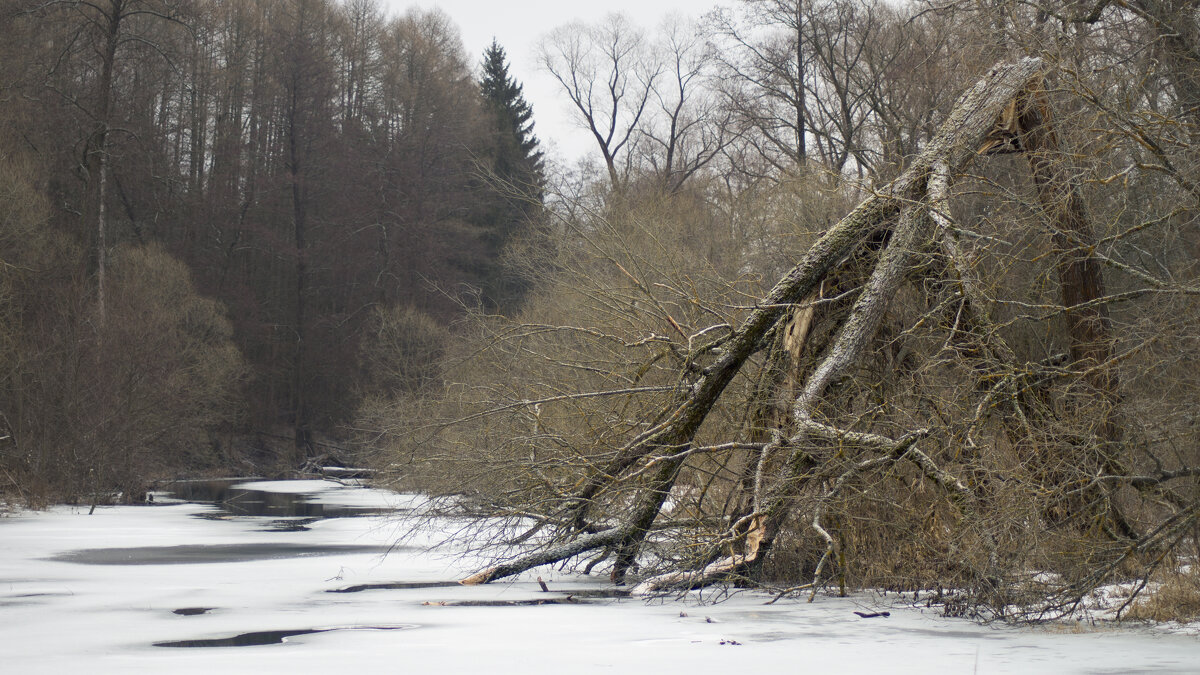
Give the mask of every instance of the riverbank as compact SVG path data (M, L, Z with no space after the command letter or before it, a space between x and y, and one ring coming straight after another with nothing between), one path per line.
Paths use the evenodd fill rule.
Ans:
M452 673L725 672L750 668L760 672L1029 673L1200 672L1200 639L1159 629L1083 625L1036 629L978 625L873 594L765 604L769 597L742 592L717 605L697 595L667 602L593 596L606 582L542 569L511 582L468 588L453 583L485 562L459 552L426 550L440 536L436 526L393 545L406 525L395 516L334 517L235 515L208 505L102 506L89 516L87 507L16 513L0 519L0 651L7 673L244 672L435 672ZM390 509L401 513L420 506L422 498L320 481L249 485L264 492L305 495L305 500L332 506ZM552 593L541 592L536 576L545 579ZM279 521L302 521L302 527L280 527Z

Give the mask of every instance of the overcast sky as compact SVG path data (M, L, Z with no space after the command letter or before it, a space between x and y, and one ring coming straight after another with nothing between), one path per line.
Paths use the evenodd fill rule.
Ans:
M539 72L535 60L535 47L541 37L557 26L579 20L590 22L598 20L611 12L624 12L635 23L648 29L655 27L669 12L698 17L719 3L712 0L600 0L586 3L563 0L554 1L506 2L498 0L382 0L390 16L400 15L414 6L426 9L439 8L451 17L461 32L464 46L473 66L477 67L486 48L494 37L508 53L511 74L523 84L526 98L534 108L535 131L545 148L562 159L569 160L594 150L590 137L573 123L568 108L569 104L549 75Z

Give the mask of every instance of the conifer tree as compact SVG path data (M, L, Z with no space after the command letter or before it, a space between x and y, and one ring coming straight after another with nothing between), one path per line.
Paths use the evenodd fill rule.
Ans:
M480 223L486 230L485 238L497 260L506 245L536 221L542 205L544 186L544 156L533 130L532 109L524 97L522 85L511 77L505 50L494 40L484 53L479 88L492 123L492 136L489 183L495 195L481 215ZM502 310L512 308L519 303L528 287L509 266L497 264L484 295L492 304Z
M505 50L494 40L484 52L483 71L479 86L493 119L497 143L494 169L499 178L508 180L534 201L540 202L543 182L543 154L539 148L540 144L533 132L532 109L524 98L522 85L510 76Z

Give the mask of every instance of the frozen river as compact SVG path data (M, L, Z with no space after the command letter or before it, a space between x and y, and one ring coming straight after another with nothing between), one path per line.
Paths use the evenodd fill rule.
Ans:
M1200 638L1144 628L1020 628L978 625L867 595L765 604L767 597L745 592L716 605L691 600L656 601L588 596L607 586L599 579L563 575L546 568L506 583L463 588L452 581L478 569L480 561L426 551L427 540L414 536L392 549L399 527L384 511L406 511L419 503L419 498L319 481L245 484L225 495L226 507L192 503L139 507L59 508L0 517L0 673L30 673L407 672L418 673L830 673L1200 673ZM891 616L863 619L853 612L885 611ZM562 604L533 604L569 595L578 601ZM540 592L537 575L549 582L551 594ZM529 603L500 607L496 601Z

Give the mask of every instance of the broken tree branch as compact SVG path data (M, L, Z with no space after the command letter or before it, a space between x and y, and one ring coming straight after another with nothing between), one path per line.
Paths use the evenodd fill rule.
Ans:
M612 546L615 557L612 579L619 584L636 559L643 543L677 477L698 430L738 372L763 345L790 306L813 294L830 271L873 233L889 225L903 211L907 211L874 276L874 287L864 290L859 302L864 304L853 326L843 331L848 341L819 376L813 376L798 402L804 417L829 383L861 352L861 345L868 337L911 254L931 221L917 205L925 200L929 175L935 163L941 162L954 173L970 160L1004 108L1036 79L1043 65L1041 59L1027 58L994 67L960 98L935 136L899 177L871 195L819 238L727 338L723 349L709 365L702 367L691 381L681 383L676 399L654 427L623 446L612 461L586 479L578 492L566 501L567 519L580 529L587 524L587 512L607 487L622 480L626 472L646 457L657 463L657 471L642 480L620 526L578 538L566 544L472 575L471 583L483 583L539 565L569 558L591 550Z

